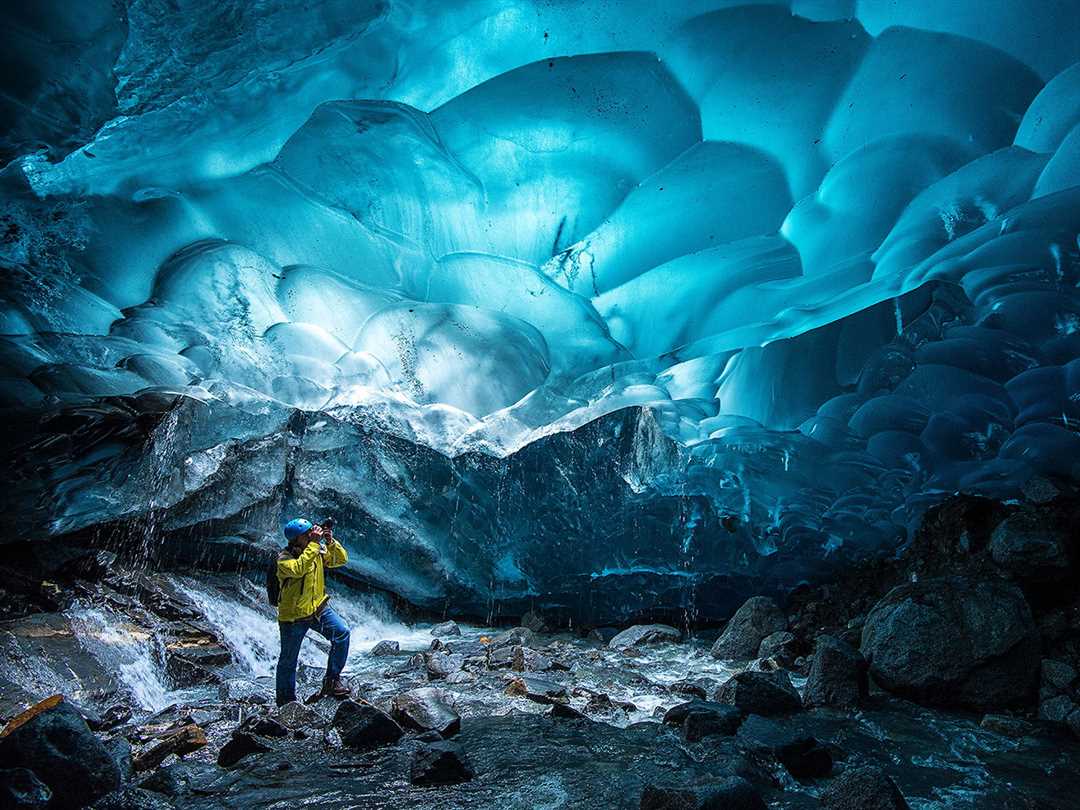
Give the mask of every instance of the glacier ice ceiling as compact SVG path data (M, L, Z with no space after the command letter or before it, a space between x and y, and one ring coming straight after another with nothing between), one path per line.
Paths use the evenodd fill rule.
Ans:
M1080 479L1080 15L1073 0L793 0L789 3L476 0L449 2L87 0L76 7L56 0L10 9L2 108L0 346L8 508L28 536L122 536L179 565L237 560L249 548L274 545L283 514L326 511L354 530L348 576L426 607L453 604L478 613L533 602L607 616L672 606L721 616L750 591L787 588L861 555L892 553L925 507L957 490L1009 497L1033 476Z

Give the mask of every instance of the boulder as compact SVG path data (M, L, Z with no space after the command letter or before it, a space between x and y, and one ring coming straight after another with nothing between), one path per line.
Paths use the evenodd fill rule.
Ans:
M286 726L274 718L267 716L251 716L241 724L240 729L257 736L276 738L284 738L288 736L289 730Z
M432 636L440 637L453 636L461 636L461 629L455 621L450 620L437 624L432 627L430 632Z
M646 785L642 791L639 802L639 810L698 810L698 798L696 793L691 790L669 787Z
M908 583L895 587L870 611L862 632L861 650L869 662L871 674L882 687L901 696L929 705L957 706L979 710L1029 705L1034 698L1038 682L1040 642L1030 609L1018 587L1004 581L976 581L955 577Z
M52 792L52 808L81 807L117 789L121 780L120 769L107 748L91 731L79 713L62 699L50 698L11 721L5 729L6 734L0 741L0 768L9 770L23 768L30 769Z
M1060 695L1040 702L1038 715L1041 720L1057 725L1065 725L1068 717L1077 707L1067 695Z
M450 697L447 692L431 687L422 687L397 695L392 700L392 717L404 726L419 731L435 731L445 738L452 736L460 729L461 718L450 705Z
M612 649L622 649L649 644L665 642L678 642L682 635L676 628L660 624L652 624L650 625L634 625L613 636L608 643L608 647Z
M395 640L382 640L375 645L369 653L373 656L386 656L396 654L400 652L400 643Z
M990 550L994 562L1005 571L1018 580L1031 583L1059 581L1069 577L1071 567L1065 539L1057 528L1041 516L1032 511L1024 510L1011 515L1001 522L991 535Z
M679 681L669 684L667 688L670 693L674 694L703 700L707 698L709 692L715 687L716 684L706 679L684 679Z
M388 715L372 705L351 700L345 700L339 705L331 725L339 731L343 745L357 751L365 751L397 742L404 734L402 728Z
M489 649L486 662L487 667L491 669L500 669L509 668L513 665L514 659L514 651L518 647L505 646Z
M715 658L727 660L748 660L757 656L759 647L764 639L772 634L786 630L787 622L785 615L771 598L760 596L749 599L739 608L726 626L722 634L713 645L711 652Z
M410 782L419 785L437 785L456 784L470 780L476 774L465 758L461 748L455 743L448 741L421 743L413 753L410 768Z
M90 805L90 810L172 810L173 805L164 798L161 794L135 787L126 787L109 794Z
M1053 659L1043 659L1041 663L1041 682L1043 688L1055 694L1070 693L1078 675L1076 670L1072 666L1065 662Z
M753 714L744 721L737 732L737 740L741 747L752 753L769 755L781 763L790 774L799 779L816 778L828 775L832 768L832 758L829 750L814 737L788 724Z
M820 803L822 810L909 810L909 806L893 780L882 769L875 766L865 765L858 767L849 768L828 784L821 794Z
M790 667L798 657L801 651L799 642L795 635L789 631L783 630L771 634L762 639L757 652L758 658L773 659L779 662L783 667Z
M663 723L681 728L685 739L689 742L695 742L707 736L729 736L735 734L743 718L742 712L735 707L727 704L698 700L694 700L671 708L664 714Z
M590 719L585 714L565 703L553 703L549 715L554 718L558 718L580 720L586 720Z
M555 666L554 662L549 658L536 651L526 647L517 646L512 648L511 669L520 672L539 672L552 670Z
M459 654L451 654L443 652L436 652L425 655L425 668L429 679L434 680L444 679L451 674L462 669L464 662L464 657Z
M223 681L218 688L218 693L221 700L228 702L241 702L259 704L265 704L271 702L272 694L269 689L255 681L241 678L231 678Z
M291 731L309 727L321 728L327 724L327 720L313 708L305 704L294 701L279 708L277 714L278 720Z
M756 789L745 779L738 777L729 777L717 784L706 789L701 797L699 810L766 810L766 804Z
M858 707L868 696L868 669L866 661L858 651L845 642L826 634L817 638L808 676L803 695L803 701L806 706L826 706L851 709Z
M786 672L763 673L744 671L737 674L724 683L718 690L715 697L716 702L734 706L744 714L754 714L768 716L794 713L802 709L802 703L799 694L792 684Z
M522 675L510 681L505 694L512 696L520 696L539 703L550 704L561 701L566 700L566 688L560 684L533 676L527 675Z
M219 766L228 768L236 764L248 755L270 751L271 749L251 734L237 730L233 733L231 739L220 749L217 761Z
M450 673L445 679L446 684L464 684L476 682L478 678L476 674L467 670L462 669Z
M519 646L533 647L536 646L536 640L535 633L530 629L523 627L516 627L498 635L489 641L488 648L492 650L508 647Z
M0 807L16 810L44 810L48 805L52 797L52 790L30 770L23 767L0 770Z

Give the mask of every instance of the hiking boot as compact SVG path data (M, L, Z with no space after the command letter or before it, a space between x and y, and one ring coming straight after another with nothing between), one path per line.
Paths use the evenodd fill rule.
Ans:
M339 676L335 678L328 678L324 680L321 695L331 697L339 700L343 700L351 696L351 692L344 682Z

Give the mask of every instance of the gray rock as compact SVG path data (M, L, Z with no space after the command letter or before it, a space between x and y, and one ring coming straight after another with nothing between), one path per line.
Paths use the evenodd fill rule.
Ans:
M730 705L705 701L692 701L672 708L664 715L663 722L668 725L674 725L682 729L684 738L689 742L695 742L708 736L730 736L735 734L744 717L738 708Z
M82 716L66 702L61 701L29 719L0 740L0 763L7 769L28 768L53 792L53 807L84 806L119 788L121 781L120 769L109 750L90 730Z
M520 646L532 647L536 646L536 634L531 630L524 627L517 627L500 634L491 640L490 644L488 645L489 649L499 649L507 647Z
M847 769L827 785L820 798L820 805L823 810L909 810L909 806L893 780L880 768L868 765Z
M386 656L396 654L400 652L400 643L395 640L382 640L375 645L369 653L373 656Z
M1068 692L1077 678L1077 671L1067 663L1052 659L1043 659L1041 666L1041 680L1043 684L1049 686L1058 694Z
M711 786L705 790L700 799L699 810L766 810L767 805L754 787L745 779L736 776L723 779L719 784Z
M252 734L237 730L233 733L231 739L220 749L217 761L220 766L226 768L233 766L249 755L268 752L272 750Z
M489 649L487 659L487 666L492 669L498 669L509 668L513 665L514 657L514 651L516 647L503 646L493 649Z
M328 721L314 709L307 705L295 701L284 705L277 712L278 721L291 730L295 730L309 727L320 728L327 725Z
M465 684L477 681L477 675L466 670L459 670L449 674L444 681L448 684Z
M464 657L459 654L450 654L443 652L436 652L425 655L425 666L429 678L433 680L445 679L449 675L462 669L464 662Z
M392 700L392 716L405 727L420 731L435 731L445 738L452 736L460 729L461 718L450 704L451 699L450 694L443 690L431 687L422 687L397 695Z
M1068 717L1077 707L1068 696L1061 695L1042 702L1039 707L1039 719L1058 725L1064 725Z
M372 705L351 700L345 700L339 705L331 725L338 730L343 745L353 750L364 751L395 743L405 734L400 726L388 715Z
M711 652L714 657L726 660L749 660L757 656L758 650L763 640L774 633L786 630L787 620L783 613L772 599L762 596L757 596L749 599L741 606L728 623L723 632L713 646Z
M474 771L467 761L460 747L452 742L443 741L439 742L424 743L417 747L413 754L410 766L410 782L419 785L437 785L456 784L473 779Z
M743 671L732 677L719 688L715 697L716 702L734 706L744 714L753 714L768 716L794 713L802 709L802 703L799 694L792 684L786 672L766 673Z
M520 672L541 672L550 670L554 668L554 662L549 658L532 649L525 647L517 646L512 649L512 658L511 669Z
M1017 579L1028 582L1052 582L1067 578L1070 573L1070 563L1064 538L1058 529L1033 512L1021 511L1008 517L999 524L992 534L990 542L990 551L994 562Z
M867 662L858 651L845 642L830 636L822 635L817 638L808 677L803 694L803 701L806 706L827 706L852 709L858 707L869 695Z
M430 632L432 636L440 637L451 636L458 636L462 634L457 622L450 620L436 625L432 627Z
M816 778L828 775L832 768L832 758L827 748L813 736L789 724L752 714L744 721L737 732L737 739L741 747L753 753L771 755L796 778Z
M566 688L560 684L530 675L521 675L511 681L506 691L507 695L525 697L535 702L549 704L566 700Z
M8 769L0 769L0 807L16 810L44 810L48 805L52 797L52 790L30 770L23 767Z
M241 702L257 704L267 704L272 697L262 685L252 680L240 678L231 678L223 681L218 688L219 697L224 701L231 702Z
M534 610L529 610L521 617L520 626L530 629L535 633L548 633L551 629L549 624L542 614Z
M790 667L799 655L799 645L796 636L790 632L785 630L772 633L764 638L761 642L757 652L758 658L772 658L778 661L782 666Z
M962 578L946 578L903 584L890 591L870 612L863 630L861 648L875 680L887 690L920 703L986 710L1028 705L1033 701L1038 683L1040 640L1028 605L1018 587L1002 581L974 581Z
M622 649L649 644L665 642L676 642L680 640L682 634L675 628L660 624L652 624L650 625L635 625L628 628L619 633L608 641L608 647L614 649Z

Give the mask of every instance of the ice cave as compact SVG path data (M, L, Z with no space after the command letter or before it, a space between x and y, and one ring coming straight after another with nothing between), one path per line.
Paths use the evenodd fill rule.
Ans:
M0 369L5 523L0 583L0 808L330 807L1004 809L1074 808L1080 789L1080 0L13 0L4 4L0 72ZM291 685L322 690L301 702L281 682L294 585L309 596ZM318 622L326 609L346 628L344 668L332 673L340 639Z

